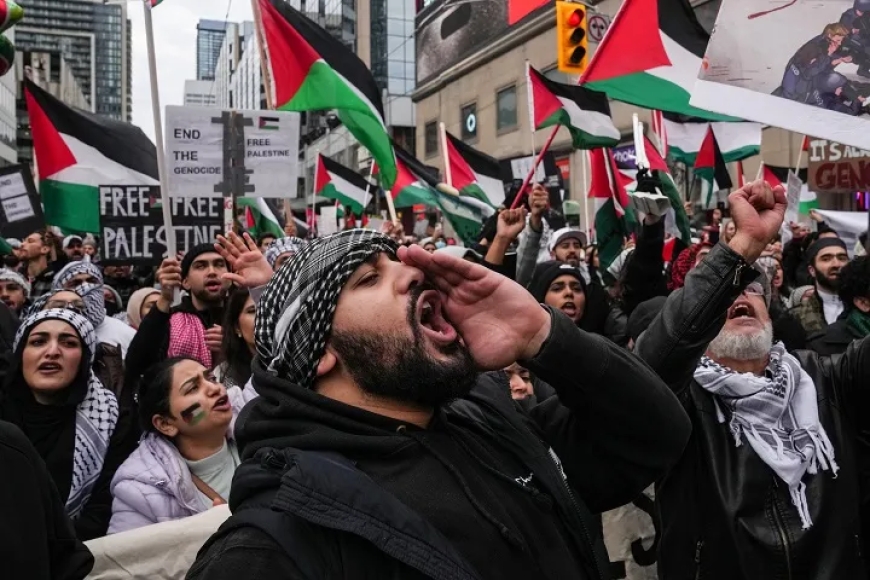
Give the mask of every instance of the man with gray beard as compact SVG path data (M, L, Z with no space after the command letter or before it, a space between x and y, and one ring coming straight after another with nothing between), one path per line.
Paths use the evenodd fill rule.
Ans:
M639 339L634 352L652 366L678 396L694 423L692 437L678 465L656 485L656 499L662 520L658 562L660 580L700 578L707 580L831 580L867 578L862 551L862 500L866 495L860 471L869 461L866 449L868 395L866 387L870 374L870 342L855 341L842 356L825 357L806 351L787 352L781 343L775 343L769 314L770 290L766 276L752 265L781 227L786 206L783 188L756 181L731 194L729 200L737 231L729 243L721 242L686 276L685 287L669 296L661 312Z

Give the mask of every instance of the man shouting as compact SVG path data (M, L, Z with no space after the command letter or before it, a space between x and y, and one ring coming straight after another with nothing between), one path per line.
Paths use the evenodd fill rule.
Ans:
M261 397L247 407L235 432L245 461L236 473L229 499L234 515L207 544L187 576L192 579L511 579L608 579L608 558L593 514L625 504L668 470L688 440L689 423L676 398L653 372L637 358L604 339L581 330L559 310L539 305L523 287L479 265L415 246L398 249L386 236L363 230L352 230L310 242L275 274L258 303L253 386ZM511 399L505 373L478 374L504 368L518 360L559 393L524 413ZM242 267L236 265L234 279L244 278Z
M764 274L751 267L781 227L787 203L783 189L758 180L731 194L729 200L737 231L728 243L721 242L686 276L684 288L670 295L658 317L640 337L635 352L648 362L678 395L693 420L692 436L681 461L656 487L662 531L658 562L660 580L700 578L707 580L833 580L866 578L861 553L861 474L858 467L866 461L866 449L859 437L866 431L867 386L870 375L870 344L865 340L853 343L842 357L828 358L800 350L794 356L774 341L770 317L770 285Z

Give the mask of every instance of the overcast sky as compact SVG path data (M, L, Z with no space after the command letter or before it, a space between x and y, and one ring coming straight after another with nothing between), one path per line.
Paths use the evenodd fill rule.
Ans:
M183 104L184 80L196 78L196 24L200 18L224 21L229 7L229 22L239 22L252 19L251 0L166 0L153 10L154 33L161 107ZM133 35L133 123L140 127L154 140L154 131L149 73L142 5L142 0L128 2L128 15L132 23Z

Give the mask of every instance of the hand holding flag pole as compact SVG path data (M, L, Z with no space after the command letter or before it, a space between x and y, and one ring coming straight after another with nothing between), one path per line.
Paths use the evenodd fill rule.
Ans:
M538 155L529 173L525 179L520 189L515 197L510 209L516 209L521 202L525 193L529 186L544 155L548 150L560 128L562 125L556 125Z
M667 196L663 195L661 183L657 177L651 172L649 160L646 153L643 124L639 121L638 114L633 114L633 131L637 171L635 190L630 193L632 203L637 210L647 215L659 217L665 215L670 208L670 201Z

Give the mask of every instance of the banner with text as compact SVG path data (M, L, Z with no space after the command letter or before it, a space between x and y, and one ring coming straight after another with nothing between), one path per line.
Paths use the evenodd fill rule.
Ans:
M298 113L277 111L227 111L211 108L167 106L165 149L170 197L221 197L226 190L239 197L296 198L299 173L299 153L300 117ZM236 169L243 177L235 182L232 173Z
M43 212L29 166L25 165L15 165L0 169L0 234L6 238L16 238L22 240L35 231L45 227L45 222Z
M100 186L101 238L101 259L104 264L158 265L166 256L166 231L164 226L160 201L160 188L156 186ZM223 229L223 200L218 197L178 197L170 199L177 251L184 252L201 243L214 242Z
M808 155L808 182L810 190L817 192L846 193L870 190L870 151L832 141L820 139L813 139L809 141Z

